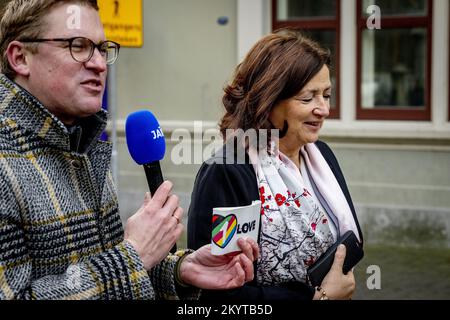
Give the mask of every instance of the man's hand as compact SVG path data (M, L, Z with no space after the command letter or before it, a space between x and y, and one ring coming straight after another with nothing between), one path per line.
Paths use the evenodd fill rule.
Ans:
M254 276L253 261L257 259L259 255L259 249L257 243L250 239L239 239L238 244L242 252L220 256L216 256L212 255L210 245L205 245L193 253L188 255L182 262L180 268L180 277L183 282L199 288L216 290L225 289L231 289L242 286L247 282L252 280Z
M181 235L183 230L183 225L178 222L182 220L183 213L183 209L179 207L179 201L178 197L170 194L173 184L167 181L158 188L152 199L149 193L147 193L143 204L136 214L128 219L125 229L125 240L129 242L136 250L143 262L146 270L150 270L167 256L170 249L174 245Z

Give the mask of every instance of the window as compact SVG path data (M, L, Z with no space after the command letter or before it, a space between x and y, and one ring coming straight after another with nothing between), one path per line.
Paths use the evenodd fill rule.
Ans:
M340 114L339 103L339 65L340 43L339 39L340 33L340 0L272 0L272 26L273 30L285 27L300 29L308 36L318 42L324 47L330 49L332 56L331 80L333 84L333 92L331 102L330 118L339 118Z
M357 119L396 120L431 120L431 77L432 33L432 0L357 0L358 7L357 62L358 66L357 73ZM373 21L375 12L370 10L371 5L378 5L380 15L381 29L369 29L367 21Z

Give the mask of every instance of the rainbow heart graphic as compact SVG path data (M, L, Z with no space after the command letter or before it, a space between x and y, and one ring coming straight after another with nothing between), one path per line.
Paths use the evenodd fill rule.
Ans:
M212 225L212 238L214 243L221 248L225 248L233 237L236 232L237 228L237 220L236 215L232 214L225 217L218 215L213 215L212 220L213 224Z

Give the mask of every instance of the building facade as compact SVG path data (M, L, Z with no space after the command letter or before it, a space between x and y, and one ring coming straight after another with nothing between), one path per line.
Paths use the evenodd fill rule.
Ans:
M142 48L122 48L115 70L117 85L117 161L115 166L123 221L138 209L148 188L143 170L133 162L127 151L124 129L126 116L136 110L149 109L156 115L166 136L167 150L162 166L164 176L175 183L175 192L181 196L183 205L187 211L194 180L205 150L217 134L217 124L222 114L221 98L224 86L231 78L234 68L258 39L276 29L285 26L299 28L331 50L333 57L333 91L332 112L322 131L322 139L330 144L339 159L364 229L367 241L400 244L450 246L450 123L449 70L450 6L447 0L143 0L144 44ZM191 151L180 156L180 146Z
M144 0L144 46L140 49L123 49L117 69L119 112L118 176L123 218L137 210L147 186L142 169L133 164L127 152L123 131L124 118L132 111L146 107L158 117L165 132L168 149L163 164L164 176L173 181L186 209L199 163L198 159L201 143L205 147L211 140L202 141L201 134L216 128L223 110L220 101L223 88L232 75L234 68L258 38L282 26L298 27L332 50L334 94L331 119L327 121L321 137L330 144L340 161L369 242L391 242L418 245L450 245L450 138L449 61L450 9L448 0L401 0L397 1L337 0L205 0L175 1ZM173 161L173 148L180 145L179 129L189 132L192 139L192 164L180 164Z

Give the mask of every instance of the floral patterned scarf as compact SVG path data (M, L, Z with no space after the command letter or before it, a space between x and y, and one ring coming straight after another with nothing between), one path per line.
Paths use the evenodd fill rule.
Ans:
M294 281L307 283L307 275L306 271L309 265L313 264L335 241L326 216L304 185L299 170L291 160L279 151L272 155L265 153L258 154L250 148L249 154L256 171L262 205L261 211L262 219L260 238L261 257L257 266L257 280L260 285L271 285Z

